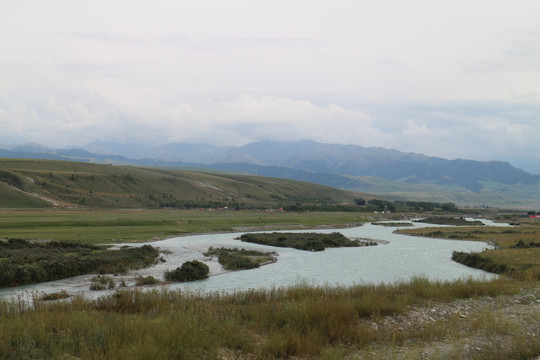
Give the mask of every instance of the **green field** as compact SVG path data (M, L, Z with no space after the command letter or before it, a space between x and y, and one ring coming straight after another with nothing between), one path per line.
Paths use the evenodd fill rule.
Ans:
M81 210L52 210L0 210L0 238L11 238L70 241L92 243L110 243L115 241L130 242L144 242L182 235L198 233L217 232L239 232L253 230L304 229L317 228L322 226L333 227L345 227L359 225L363 222L370 219L370 215L348 212L332 212L298 213L262 211L206 210L133 210L129 209Z

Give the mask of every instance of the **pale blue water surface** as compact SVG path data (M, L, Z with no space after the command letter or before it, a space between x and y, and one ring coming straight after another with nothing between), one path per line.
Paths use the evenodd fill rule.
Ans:
M154 246L173 253L163 255L167 262L158 264L150 268L131 272L124 276L115 277L117 282L124 280L128 286L133 286L135 277L151 275L162 280L164 271L174 269L186 261L197 259L206 262L210 268L210 278L201 281L166 285L171 289L182 289L201 292L228 291L289 286L301 283L316 285L348 285L368 283L389 283L409 280L414 277L425 277L432 280L453 280L463 278L488 279L497 276L483 271L467 267L451 260L452 251L478 252L490 247L486 243L466 241L443 240L394 234L396 227L390 227L365 224L364 226L342 229L308 230L304 232L328 233L337 231L350 238L366 238L389 242L375 246L330 249L320 252L310 252L287 248L272 247L242 242L234 239L243 233L214 234L179 237L148 243ZM277 262L255 269L232 272L225 272L216 260L207 258L202 254L210 247L234 247L278 252ZM82 294L93 297L107 294L113 291L88 291L92 275L86 275L51 282L1 290L0 295L11 297L31 292L48 293L64 290L71 294ZM414 227L427 227L432 225L421 223L414 223ZM500 225L486 220L486 225ZM131 246L140 246L143 244L127 244Z

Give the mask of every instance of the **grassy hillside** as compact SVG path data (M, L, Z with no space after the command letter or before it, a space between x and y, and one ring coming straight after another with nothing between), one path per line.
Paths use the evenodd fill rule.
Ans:
M353 204L355 197L362 196L366 199L370 196L297 181L225 173L159 169L43 160L20 160L0 159L0 208L82 207L95 208L151 208L174 207L190 208L203 207L261 208L270 207L281 207L298 203L309 204Z

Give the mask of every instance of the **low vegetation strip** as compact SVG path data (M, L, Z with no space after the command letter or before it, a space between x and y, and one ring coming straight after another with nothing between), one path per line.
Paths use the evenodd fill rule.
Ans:
M277 247L289 247L309 251L322 251L326 248L349 247L357 247L362 245L357 241L351 240L338 232L334 232L330 234L314 233L282 233L275 232L271 233L248 233L242 235L238 238L242 241Z
M275 262L276 260L276 253L272 252L263 252L254 250L223 248L214 248L210 247L208 251L203 255L208 256L217 256L220 264L227 270L238 270L258 268L262 265Z
M409 222L372 222L372 225L384 226L391 227L408 227L413 226L413 224Z
M105 248L92 245L52 241L50 242L36 243L25 240L10 239L5 241L0 241L0 287L9 287L56 280L73 276L95 273L123 273L130 269L135 269L149 266L155 262L159 254L158 250L149 245L136 248L127 247L116 250L109 250Z
M452 256L452 260L468 266L486 271L493 273L498 274L510 273L516 270L510 267L505 264L496 263L491 259L481 255L477 253L470 253L454 251Z
M415 222L443 225L460 226L482 226L485 224L481 221L477 220L468 220L462 217L428 217L420 220L415 220Z

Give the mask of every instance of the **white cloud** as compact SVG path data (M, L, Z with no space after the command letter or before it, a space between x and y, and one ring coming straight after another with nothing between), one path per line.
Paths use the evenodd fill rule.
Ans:
M99 0L89 2L27 0L3 4L0 13L0 70L0 143L35 141L50 145L82 145L97 139L125 142L140 141L155 143L182 141L236 144L265 139L293 140L311 138L317 141L388 147L446 157L489 158L517 158L540 152L535 135L540 133L540 70L539 40L540 4L535 0L512 2L501 0L408 1L386 0L378 2L322 1L203 0L198 2Z

